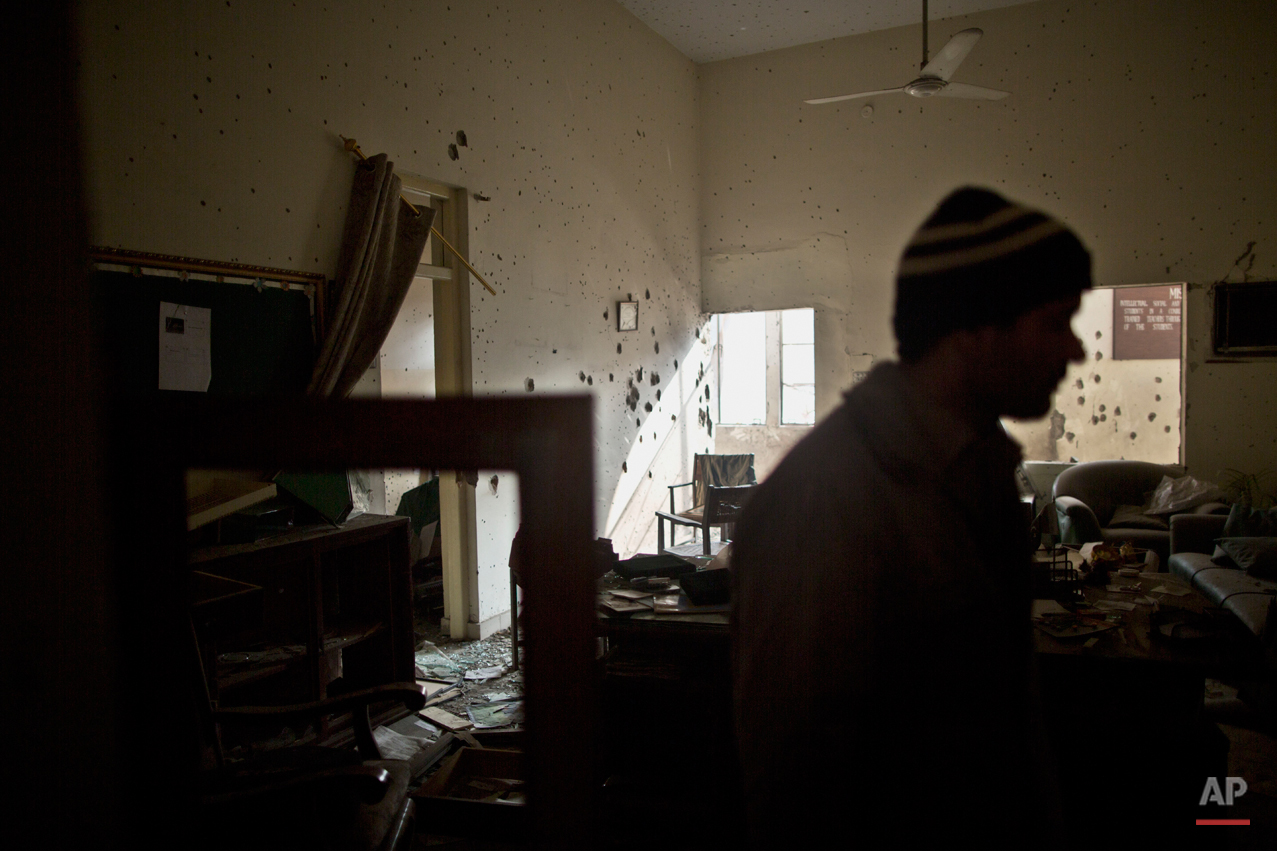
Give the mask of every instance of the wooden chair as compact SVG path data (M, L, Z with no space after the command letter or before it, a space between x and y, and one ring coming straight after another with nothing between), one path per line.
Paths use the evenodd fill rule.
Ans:
M661 511L656 512L658 520L658 553L684 556L695 555L695 541L687 545L673 545L674 530L679 526L690 527L699 530L701 556L712 557L731 539L734 524L757 484L748 484L735 486L708 486L705 504L697 509L679 514ZM716 543L711 541L710 532L715 527L720 528L720 540ZM670 546L666 546L665 522L670 523Z
M658 511L658 554L693 555L695 547L674 545L675 529L682 526L700 529L702 555L709 556L717 549L710 542L708 530L715 527L722 529L734 522L735 516L730 504L740 495L720 496L717 506L709 517L706 512L711 488L735 488L757 484L754 469L754 455L748 454L720 455L698 454L693 457L693 481L669 485L669 512ZM676 503L677 491L691 487L691 505L680 511ZM666 547L665 524L670 523L669 547ZM730 538L730 527L719 534L722 541Z

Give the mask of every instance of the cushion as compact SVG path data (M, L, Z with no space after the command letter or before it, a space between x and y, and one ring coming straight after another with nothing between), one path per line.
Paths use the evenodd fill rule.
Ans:
M1266 578L1277 577L1277 537L1227 537L1218 539L1218 547L1236 566L1257 577Z
M1178 478L1164 476L1154 491L1146 513L1153 515L1171 514L1187 511L1205 503L1219 501L1222 493L1214 483L1198 480L1191 476L1186 475Z
M1115 508L1113 516L1108 524L1110 527L1137 528L1165 531L1169 530L1169 524L1163 517L1146 514L1143 506L1127 505L1120 505Z
M1268 537L1277 536L1277 507L1266 509L1254 509L1242 504L1234 504L1231 508L1221 536L1226 538L1237 537Z

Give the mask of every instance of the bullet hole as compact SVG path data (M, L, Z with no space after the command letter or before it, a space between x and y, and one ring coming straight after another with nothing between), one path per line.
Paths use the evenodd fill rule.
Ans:
M707 402L710 400L710 388L708 384L704 387L704 397Z
M650 291L649 289L645 289L645 299L650 299Z
M622 344L618 343L616 348L616 352L618 355L622 353Z
M1115 415L1115 416L1119 416L1122 414L1120 406L1116 406L1114 411Z
M653 405L649 402L644 404L644 408L645 412L650 413L653 409Z
M1163 379L1159 376L1154 378L1156 384L1157 383L1162 383Z
M671 417L671 421L673 422L677 420L677 416L672 414Z
M557 349L552 349L552 354L557 354Z
M451 160L455 161L459 159L459 154L456 144L448 144L448 155Z
M1160 394L1156 394L1155 397L1155 401L1159 401L1159 403L1162 399L1162 398Z
M660 350L660 346L659 341L658 341L654 343L654 352L659 355Z
M586 377L583 371L579 373L579 379L581 382L585 382L586 378Z
M678 362L676 358L673 363L675 370L679 369L678 368Z
M707 410L706 414L707 422L707 432L708 436L713 437L713 423Z
M662 395L660 390L659 388L656 392L656 400L659 402L661 399L661 395Z
M629 407L631 411L636 411L639 398L639 391L632 381L630 381L625 403Z
M593 380L592 376L588 376L590 377L587 377L587 383L588 387L593 385Z
M639 442L642 443L644 439L642 435L640 435L639 438Z
M1075 437L1075 433L1071 432L1066 432L1065 437L1068 442L1072 443Z
M1076 389L1084 389L1084 381L1080 378L1076 380L1075 385Z
M491 200L491 197L482 194L478 192L476 192L471 194L475 201L483 202L487 202Z
M603 313L603 317L605 321L609 319L609 312L606 308Z
M1135 440L1137 437L1137 433L1135 432L1130 432L1130 436L1129 434L1131 440Z
M1100 404L1102 405L1099 405L1099 411L1102 413L1106 411L1106 407L1104 404Z
M1103 353L1097 350L1094 354L1094 360L1099 361L1103 359Z
M1107 419L1107 415L1105 414L1101 414L1099 418L1100 422L1105 422Z
M653 475L651 471L649 469L648 474L648 478L651 479L653 478Z
M1079 405L1083 405L1085 402L1085 398L1084 396L1080 396L1076 398Z
M535 386L533 379L529 377L530 378L525 379L525 392L532 392Z
M498 492L499 476L495 474L490 478L488 485L489 484L490 493L494 496L496 496Z
M622 470L623 474L628 473L628 468L627 463L623 461L622 466Z
M1155 412L1150 412L1148 415L1147 419L1151 422L1155 420L1157 416Z
M655 336L655 330L654 326L650 328L650 332L652 336Z
M1164 432L1166 433L1170 433L1171 431L1171 426L1168 425L1164 427Z
M642 367L639 367L636 371L636 380L641 383L643 380L643 373L644 371Z
M706 410L698 408L698 426L705 427L707 418L706 415Z
M636 420L636 427L641 427L641 421L637 419Z
M1093 415L1091 419L1091 421L1092 425L1096 425L1099 421L1099 417L1095 415Z
M660 382L660 377L658 373L652 372L650 376L650 384L653 386L658 386Z
M1097 340L1102 338L1102 332L1097 330L1095 333L1095 339L1098 339Z
M1101 382L1101 377L1098 373L1093 376L1093 381L1097 384Z
M466 133L459 129L456 133L456 144L461 147L468 147Z
M614 382L614 374L610 372L608 378L609 382Z

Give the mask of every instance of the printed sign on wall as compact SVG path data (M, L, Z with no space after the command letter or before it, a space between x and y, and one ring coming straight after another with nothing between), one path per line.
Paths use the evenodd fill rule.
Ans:
M1143 287L1120 288L1113 290L1113 359L1179 359L1181 350L1183 283Z

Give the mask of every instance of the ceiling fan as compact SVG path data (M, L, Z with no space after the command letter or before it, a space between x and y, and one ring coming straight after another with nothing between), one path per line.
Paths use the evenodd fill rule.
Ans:
M983 34L980 28L969 28L955 34L937 54L934 59L928 60L927 15L927 0L923 0L923 55L920 74L917 78L901 87L822 98L808 99L805 103L815 105L901 92L920 98L935 96L987 100L999 100L1008 96L1008 92L957 82L950 82L950 78Z

